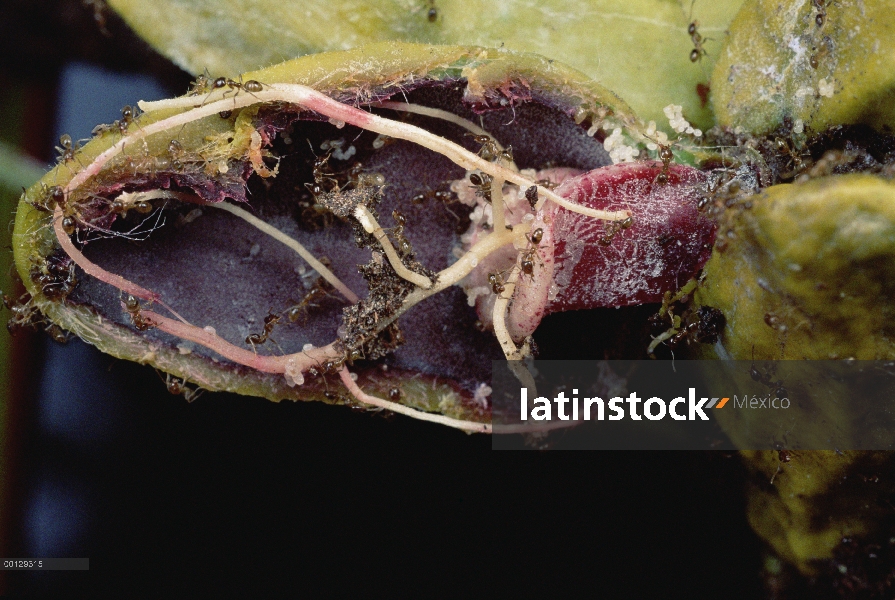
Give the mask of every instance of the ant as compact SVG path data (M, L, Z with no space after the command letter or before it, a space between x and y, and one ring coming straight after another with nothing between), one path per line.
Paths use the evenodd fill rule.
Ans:
M261 92L264 88L263 84L255 80L242 81L242 77L240 74L238 82L229 78L219 77L214 80L211 85L213 89L221 89L225 87L230 87L229 91L224 92L224 96L235 90L234 99L238 94L241 89L250 94Z
M170 159L170 163L172 168L178 171L182 170L184 165L183 166L182 158L184 154L184 150L182 145L177 139L171 139L167 149Z
M703 56L707 55L706 51L703 47L703 42L711 40L711 38L703 38L698 31L699 24L698 20L690 20L687 31L690 36L694 46L689 55L690 61L694 63L701 60ZM692 18L693 5L695 4L695 0L691 4L690 18Z
M793 176L807 167L805 159L807 155L796 151L788 140L782 137L777 137L774 142L775 149L780 153L788 156L788 166L792 165L792 172L782 177L787 178Z
M492 291L494 294L500 296L505 290L505 282L503 278L503 272L499 273L489 273L488 278L489 285L491 285Z
M77 228L77 222L75 218L71 216L66 216L62 218L61 224L63 231L68 235L73 235Z
M412 247L408 239L404 235L404 227L406 223L406 218L397 210L393 210L392 215L396 225L392 230L392 233L395 239L396 245L402 256L405 257L412 253Z
M357 161L348 171L348 183L357 188L377 186L382 186L386 183L383 175L379 173L371 173L363 172L363 164Z
M211 91L211 79L207 69L207 67L203 74L198 75L194 81L190 83L190 88L187 94L189 96L196 96L207 93Z
M33 265L29 274L33 283L40 287L42 295L51 301L62 301L75 289L77 282L74 263L66 259L60 259L59 254L53 254L41 265Z
M499 146L494 139L487 135L481 135L467 132L464 136L473 138L476 143L482 144L477 154L482 158L490 162L495 162L502 159L513 163L512 146L507 146L505 150L500 150Z
M817 27L821 28L825 25L826 19L826 0L812 0L812 5L816 8L818 12L815 17L815 22Z
M333 173L325 169L328 167L328 162L333 151L331 149L328 153L321 157L315 157L312 171L314 179L314 183L304 183L305 186L315 197L324 192L322 185L327 182L330 187L330 192L338 191L340 186L337 180L331 176Z
M166 372L164 381L168 392L173 395L182 395L186 401L191 403L206 391L200 388L192 389L188 387L186 378L181 379Z
M136 109L130 105L126 105L121 110L122 118L114 123L117 124L120 133L122 137L127 135L130 124L133 123L136 116Z
M318 286L310 290L299 303L287 309L285 313L290 322L296 322L302 315L306 315L310 307L317 306L315 302L322 299L329 294L323 287Z
M134 327L139 331L145 331L151 328L150 323L145 320L141 313L141 306L139 300L132 295L128 295L128 296L124 303L126 311L130 314Z
M477 190L476 192L476 196L482 197L486 202L491 203L491 186L492 180L491 176L485 173L474 173L469 176L470 181Z
M767 368L764 373L760 371L754 366L754 345L752 351L752 364L750 368L750 377L755 381L760 383L770 389L774 387L774 394L779 397L786 397L788 393L782 381L773 382L773 378L776 373L776 365L773 370Z
M438 17L438 11L435 5L435 0L429 0L429 8L427 14L427 18L430 23L436 22Z
M62 186L44 186L40 200L30 204L35 208L44 212L51 212L58 206L63 209L65 208L65 195Z
M314 285L302 299L299 303L288 308L284 313L291 323L296 322L302 315L307 316L309 308L318 306L317 302L322 300L328 296L331 286L321 277L316 280Z
M658 158L663 162L662 171L657 176L655 180L659 185L664 185L668 183L670 177L668 177L670 165L674 157L670 146L659 144Z
M629 216L622 221L606 222L605 225L605 235L597 242L601 245L606 246L610 245L614 237L619 231L630 228L633 224L634 221L632 216Z
M824 36L821 42L821 48L813 47L813 53L809 58L809 63L812 68L815 69L819 68L820 60L829 54L832 41L829 36Z
M75 159L75 152L79 149L79 145L77 143L73 143L71 136L67 134L63 134L59 139L60 146L56 146L56 149L59 154L58 159L60 163L68 163Z
M263 332L260 334L252 334L246 337L245 343L252 345L253 349L257 345L265 343L272 332L275 326L280 321L280 316L275 314L271 310L264 320Z
M538 246L543 236L543 228L538 228L533 231L531 235L525 234L531 245L520 255L520 266L523 273L533 278L534 266L534 259L537 255Z

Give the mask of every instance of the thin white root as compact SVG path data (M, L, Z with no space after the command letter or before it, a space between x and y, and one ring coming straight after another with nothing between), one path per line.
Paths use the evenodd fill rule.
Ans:
M391 101L383 101L370 105L376 107L383 108L427 116L440 119L454 124L459 126L474 134L487 136L492 139L499 152L503 152L505 148L487 131L473 122L448 111L416 104L410 103ZM518 168L513 161L508 161L508 167L517 172Z
M256 217L247 211L228 203L221 202L207 205L221 209L243 219L268 235L292 249L297 253L318 273L351 303L356 303L361 299L329 269L302 245L298 242L264 221Z
M522 359L523 355L512 340L506 325L506 316L510 300L515 290L515 285L520 272L519 264L514 266L504 284L504 293L500 294L495 301L492 317L495 334L508 361L517 361Z
M438 414L424 412L370 395L364 392L351 377L349 371L343 367L339 372L342 382L353 396L360 402L395 412L413 418L440 424L470 432L491 433L493 427L489 424L455 419Z
M384 118L342 103L308 87L296 84L271 84L266 86L264 91L215 101L174 116L149 124L125 138L128 142L226 110L233 110L259 102L289 102L317 112L327 117L387 136L412 142L443 155L467 170L478 170L491 175L493 179L502 179L524 188L530 187L534 182L512 170L486 160L467 150L458 144L413 125ZM548 199L568 210L597 219L613 221L622 220L630 216L629 211L605 211L583 207L560 196L543 186L538 186L539 202L536 208L541 208ZM179 108L192 107L197 99L193 97L182 97L176 99L151 103L141 102L139 107L146 112L166 108ZM99 171L92 164L73 178L66 191L78 186L87 177ZM122 150L123 140L96 158L94 164L101 160L105 162ZM216 97L213 91L208 97Z
M509 360L507 364L510 369L522 385L524 387L528 389L529 397L534 398L538 397L537 388L532 374L528 366L524 361L518 360Z
M354 215L366 232L374 235L380 243L394 270L401 277L419 287L427 290L433 287L432 283L428 278L405 267L399 257L383 229L379 226L372 213L364 205L360 204L355 208Z
M499 179L494 179L491 183L491 200L493 224L493 230L500 233L506 229L505 222L505 205L502 192L504 181Z

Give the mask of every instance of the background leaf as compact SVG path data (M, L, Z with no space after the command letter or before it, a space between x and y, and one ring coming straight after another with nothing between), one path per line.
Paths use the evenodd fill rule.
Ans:
M109 4L150 44L188 72L200 73L206 68L214 75L233 75L313 52L346 49L370 42L391 40L491 46L538 53L574 66L618 94L645 120L666 121L661 108L671 103L683 105L686 117L704 129L712 123L711 114L696 91L697 83L706 83L726 35L725 30L743 0L698 1L693 4L691 17L698 20L707 55L694 64L689 58L693 45L687 31L692 5L684 0L556 0L544 1L508 0L498 3L481 0L437 0L437 21L428 21L429 3L422 0L385 0L373 3L356 0L165 0L142 2L135 0L110 0Z

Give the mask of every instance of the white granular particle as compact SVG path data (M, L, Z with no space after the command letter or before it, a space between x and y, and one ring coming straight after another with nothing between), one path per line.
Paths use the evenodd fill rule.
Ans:
M302 349L304 352L308 352L314 349L315 347L313 344L309 343L305 344L304 344Z
M478 296L482 295L486 295L491 292L491 288L486 286L476 286L466 290L467 296L467 302L470 307L475 306Z
M663 112L669 120L671 127L678 133L688 134L697 137L702 137L702 131L693 127L682 115L682 106L672 104L664 107Z
M818 82L818 95L825 97L832 97L834 94L835 84L831 81L827 81L825 77Z
M479 383L474 393L474 400L481 405L487 409L488 403L488 398L492 393L492 388L484 383Z
M633 161L635 157L639 155L639 150L625 144L622 136L622 132L621 128L615 128L610 136L604 140L604 148L609 154L614 164L622 162L629 162Z
M216 335L216 331L214 327L210 326L206 326L202 329L205 331L213 335Z
M287 385L291 387L300 386L304 383L304 379L303 374L296 361L294 358L289 358L286 363L284 375Z
M804 123L801 119L797 119L794 124L793 129L793 133L799 134L803 132L804 128Z

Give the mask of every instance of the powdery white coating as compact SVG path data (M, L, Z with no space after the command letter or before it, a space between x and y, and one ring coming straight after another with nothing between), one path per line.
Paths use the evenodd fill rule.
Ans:
M512 339L519 343L534 332L545 315L551 290L556 287L553 283L555 275L555 263L554 250L555 244L553 223L557 212L563 209L554 204L548 203L538 212L532 225L532 232L540 228L543 234L533 259L535 266L531 276L522 274L517 282L512 303L509 309L506 321L507 329Z
M495 251L479 262L476 266L460 283L467 295L468 302L475 305L480 320L486 328L491 329L495 296L488 281L489 274L496 273L506 275L517 261L520 251L526 249L509 245ZM480 195L476 195L476 189L469 180L470 171L464 179L452 181L450 190L456 194L461 203L473 208L470 217L472 222L468 231L460 237L464 253L484 237L490 234L491 230L483 226L487 223L490 227L491 205ZM506 184L503 188L503 197L506 209L506 225L511 226L532 220L533 214L524 190L520 190L517 186ZM542 171L524 170L520 172L535 181L548 180L554 183L560 183L566 179L580 175L580 171L568 168L556 168ZM514 338L517 336L513 327L513 309L511 305L508 327ZM519 287L524 288L529 276L524 276ZM535 220L532 224L532 230L539 226ZM542 264L536 261L536 271ZM520 297L518 290L513 300ZM548 202L545 207L556 206Z
M663 186L654 182L662 167L661 163L641 163L632 165L617 165L596 170L565 182L556 192L591 207L632 210L633 224L629 229L619 229L611 236L614 225L576 215L564 210L557 210L553 224L555 270L550 283L556 287L556 297L548 301L546 313L587 308L633 305L661 301L665 292L676 290L699 271L710 254L715 232L715 223L697 211L698 189L705 177L697 170L683 166L674 166L668 171L669 183Z

